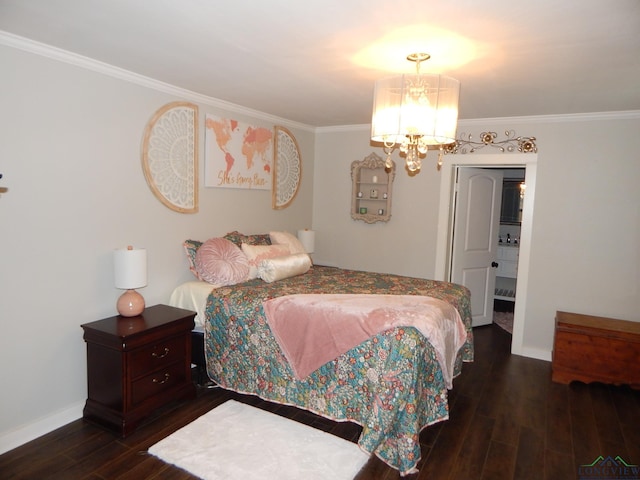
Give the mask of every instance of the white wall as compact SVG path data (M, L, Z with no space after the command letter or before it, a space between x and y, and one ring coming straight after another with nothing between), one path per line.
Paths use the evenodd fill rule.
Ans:
M191 277L181 243L188 238L205 239L236 229L246 233L264 233L274 229L292 231L311 226L314 132L285 125L296 135L303 161L303 177L300 191L290 207L278 211L271 209L271 192L204 188L204 113L222 114L226 112L200 103L200 209L198 214L181 214L168 209L155 198L144 179L140 157L142 137L146 124L160 106L183 98L13 48L0 46L0 160L1 186L9 189L0 196L0 435L0 453L71 420L79 418L86 396L86 359L81 324L114 315L116 299L121 292L113 287L112 250L130 244L148 249L149 285L141 290L147 304L166 303L173 288ZM268 120L227 113L232 118L270 128L274 126Z
M130 244L147 248L149 256L149 286L141 290L148 304L166 302L174 286L190 278L181 244L186 237L205 239L235 229L251 234L276 229L293 231L311 225L317 232L315 262L429 278L434 276L440 187L440 179L432 152L419 174L410 178L398 160L390 223L369 225L350 219L350 163L380 150L369 145L368 127L336 128L316 131L283 123L296 134L303 160L303 181L294 203L286 210L272 211L270 192L203 188L203 136L200 143L200 212L192 215L175 213L162 205L147 187L139 161L143 129L154 112L169 101L194 99L0 45L0 172L4 174L0 186L10 190L0 196L0 418L0 453L80 416L86 393L86 359L80 324L113 315L118 291L113 286L112 249ZM636 186L640 175L640 112L624 115L509 120L460 123L459 131L472 129L476 137L482 131L515 128L519 134L537 136L539 149L528 298L523 342L530 351L551 351L554 313L559 309L640 321L640 189ZM274 123L267 115L230 114L234 118L269 127ZM200 134L205 113L224 114L220 107L202 100L200 104Z
M356 268L369 271L390 272L417 277L432 278L435 267L436 232L433 227L438 221L438 201L440 181L432 158L423 165L422 173L410 178L403 164L395 154L396 173L393 189L390 221L371 224L353 220L350 215L352 183L350 173L351 162L363 159L373 152L382 158L386 158L381 148L369 146L369 126L361 128L346 128L338 131L322 130L316 134L316 167L314 175L314 228L316 232L316 252L313 259L317 262L348 268Z
M552 349L555 311L562 310L640 321L640 163L637 158L640 147L640 112L560 117L526 118L460 122L458 131L470 133L477 139L482 131L498 131L502 140L505 129L515 129L518 135L537 137L538 155L530 271L524 330L523 350L541 358L549 358ZM396 154L397 168L391 222L372 225L352 220L349 214L351 189L350 162L363 158L373 151L383 156L381 149L369 145L367 127L333 131L322 131L317 134L314 206L314 228L317 232L315 261L354 268L433 278L435 270L437 219L440 186L435 153L431 152L418 175L409 177ZM476 155L497 152L492 149L479 151Z

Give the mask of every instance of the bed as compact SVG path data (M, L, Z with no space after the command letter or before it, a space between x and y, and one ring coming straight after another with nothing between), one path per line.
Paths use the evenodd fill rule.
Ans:
M314 265L282 277L258 278L237 282L224 278L229 285L222 285L211 279L188 282L175 288L169 304L196 311L196 340L194 351L202 350L208 377L221 387L241 393L252 394L277 403L296 406L337 421L353 421L363 428L357 444L364 450L375 455L404 475L415 472L420 456L419 434L424 427L448 418L447 391L452 387L451 380L461 372L462 364L473 360L473 335L471 327L470 294L466 287L446 282ZM458 316L458 341L447 365L443 361L441 342L428 339L419 323L390 323L388 328L381 328L330 360L301 373L290 354L288 346L282 343L282 326L273 323L271 303L296 298L332 297L353 298L385 303L395 299L430 300L447 306ZM195 260L195 252L202 254L208 244L188 241L185 245L193 274L203 272ZM245 249L247 239L226 235L251 258L249 247ZM234 272L242 279L246 272ZM264 244L270 243L267 237L261 237ZM312 340L324 335L310 335ZM220 252L216 250L216 259L220 260Z

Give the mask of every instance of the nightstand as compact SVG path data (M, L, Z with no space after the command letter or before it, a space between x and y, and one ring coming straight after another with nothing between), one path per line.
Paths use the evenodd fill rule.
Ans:
M195 312L163 305L157 305L145 309L141 315L134 317L116 316L82 325L87 346L87 364L88 396L83 412L84 419L116 431L124 437L133 432L140 421L154 410L168 403L195 397L196 390L191 378L191 331L194 326Z

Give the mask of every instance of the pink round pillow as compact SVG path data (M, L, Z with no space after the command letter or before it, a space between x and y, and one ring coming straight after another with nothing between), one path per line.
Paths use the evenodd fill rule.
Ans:
M210 239L205 242L198 248L195 260L195 264L197 272L203 280L213 284L224 285L230 285L242 282L247 280L249 272L249 263L247 257L241 249L230 241L224 238L219 237Z

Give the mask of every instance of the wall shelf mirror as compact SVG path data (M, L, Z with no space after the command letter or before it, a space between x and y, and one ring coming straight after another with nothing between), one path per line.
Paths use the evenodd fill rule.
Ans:
M395 163L392 162L392 168L386 168L384 160L373 152L362 160L352 162L351 167L352 186L351 213L352 219L363 221L367 223L388 222L391 216L392 194L392 186L395 175Z

